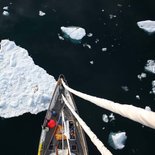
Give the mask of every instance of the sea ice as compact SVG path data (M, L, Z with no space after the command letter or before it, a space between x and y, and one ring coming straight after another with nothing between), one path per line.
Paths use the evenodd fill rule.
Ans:
M152 33L154 33L155 31L155 21L147 20L143 21L141 21L137 22L138 27L142 29L147 32Z
M115 150L119 149L123 149L125 146L125 142L127 138L126 133L127 132L116 132L118 133L111 132L109 135L108 141L110 146L114 148Z
M146 66L145 65L145 70L150 72L154 74L155 74L155 60L148 60Z
M103 48L101 49L103 52L107 51L107 48Z
M140 79L145 78L146 78L147 74L146 76L146 73L142 73L138 75L137 74L138 79L142 80Z
M84 29L80 27L72 26L66 27L62 26L61 29L62 31L65 35L65 37L75 40L79 41L80 40L86 35L86 33L85 29Z
M27 50L24 49L18 46L12 41L6 40L2 40L1 42L0 57L0 116L6 118L8 118L21 115L25 113L29 112L33 114L37 114L39 112L46 110L48 107L56 82L53 76L50 76L45 70L38 66L34 64L33 60L32 59L28 54Z
M7 11L3 11L2 15L3 14L5 16L9 16L9 12Z
M44 11L39 11L39 16L45 16L47 14L43 12Z
M4 8L3 6L3 10L8 10L8 6L5 6Z
M105 114L102 115L102 120L106 123L110 122L109 121L108 116Z

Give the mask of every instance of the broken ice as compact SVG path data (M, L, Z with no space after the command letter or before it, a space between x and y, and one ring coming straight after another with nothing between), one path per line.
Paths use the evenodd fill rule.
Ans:
M138 27L149 33L154 33L155 31L155 21L147 20L143 21L141 21L137 22Z
M123 149L125 146L126 138L127 140L126 132L118 132L114 133L116 132L111 132L109 135L108 141L109 145L115 149L115 150L119 149Z

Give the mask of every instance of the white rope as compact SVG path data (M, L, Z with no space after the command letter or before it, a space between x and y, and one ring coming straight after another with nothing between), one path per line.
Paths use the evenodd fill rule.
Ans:
M146 110L141 108L130 105L124 104L115 103L109 100L104 99L96 97L82 93L78 91L74 90L66 85L62 79L62 83L65 88L72 93L80 97L97 105L103 108L111 111L115 113L119 114L124 117L128 118L132 120L140 123L151 128L155 129L155 112L149 111Z
M86 124L79 116L73 109L68 102L64 96L62 94L62 97L66 105L70 110L79 123L82 127L91 140L100 152L102 155L112 155L112 154L104 145L97 137Z

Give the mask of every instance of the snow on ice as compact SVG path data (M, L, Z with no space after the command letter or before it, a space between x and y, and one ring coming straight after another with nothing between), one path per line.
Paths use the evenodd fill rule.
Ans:
M137 22L138 27L149 33L154 33L155 31L155 21L147 20L143 21L141 21Z
M62 26L61 29L63 33L64 33L66 38L68 38L79 41L80 40L86 35L86 33L85 29L84 29L80 27L72 26L66 27Z
M23 114L29 112L33 114L37 114L39 112L46 110L49 104L56 82L53 76L48 75L46 71L40 67L34 64L33 60L32 59L28 54L27 50L24 49L18 46L12 41L6 40L2 40L1 42L0 57L0 116L6 118L22 115Z
M127 138L126 133L127 132L116 132L118 133L111 132L109 135L108 141L110 146L114 148L115 150L119 149L123 149L125 146L125 142Z

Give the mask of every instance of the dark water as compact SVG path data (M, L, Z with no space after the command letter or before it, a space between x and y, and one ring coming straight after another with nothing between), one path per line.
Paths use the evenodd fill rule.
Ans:
M66 77L70 86L78 90L94 95L122 103L126 103L141 107L150 106L153 111L155 111L154 95L149 94L151 87L151 81L155 79L154 75L147 73L147 78L140 81L136 76L144 71L144 67L147 60L155 58L155 35L149 35L137 27L136 22L149 19L155 21L155 1L151 0L143 0L139 1L131 0L90 0L43 0L16 0L12 1L6 0L2 0L0 3L0 39L9 39L15 41L16 44L28 50L30 55L34 60L36 64L44 68L50 74L57 78L59 74L63 73ZM102 121L102 113L109 114L111 112L106 111L75 97L81 116L114 155L155 155L154 145L155 137L155 130L143 126L115 114L116 120L107 124ZM20 117L8 119L1 119L0 124L0 155L33 155L37 154L37 150L41 127L45 112L36 115L26 114ZM61 26L72 26L70 25L84 27L88 33L93 33L93 38L85 37L80 44L74 44L68 41L59 40L58 35ZM115 150L109 146L107 142L110 131L116 132L121 131L125 131L128 137L126 143L126 147L121 150ZM98 155L99 153L88 139L88 144L90 155ZM3 8L5 5L9 6L10 16L2 16ZM91 44L92 50L82 46L83 43ZM41 10L47 14L41 17L37 14ZM127 86L130 90L126 92L120 87ZM107 48L106 53L100 50L105 47ZM137 94L140 96L140 100L135 99ZM111 19L111 15L117 15ZM95 43L96 39L100 42ZM89 63L93 60L94 64ZM105 130L101 129L105 126Z

